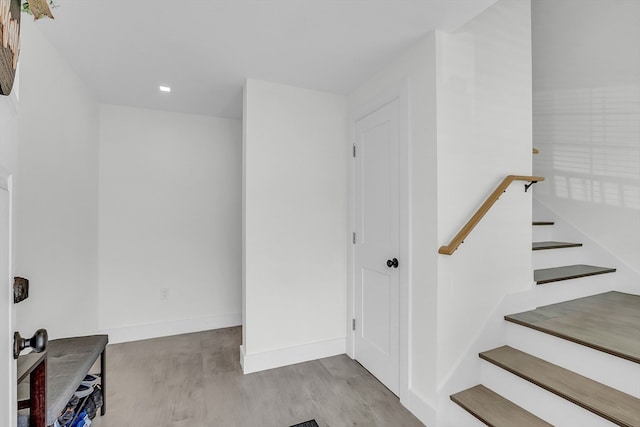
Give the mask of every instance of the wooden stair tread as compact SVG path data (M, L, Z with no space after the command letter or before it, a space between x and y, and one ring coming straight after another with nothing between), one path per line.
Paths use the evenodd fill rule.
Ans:
M616 268L611 268L579 264L577 265L573 265L558 267L534 270L534 279L537 284L542 284L571 279L615 272Z
M605 293L541 307L531 311L505 316L506 320L620 357L640 364L640 296L616 292Z
M553 241L541 241L539 242L533 242L532 249L533 251L540 250L558 249L562 248L581 247L582 243L565 242Z
M531 355L512 348L508 346L503 346L480 354L481 358L578 405L620 426L640 427L640 399L632 396Z
M517 405L482 385L478 385L450 396L453 401L485 424L492 427L553 427L552 425L539 418Z
M555 223L551 221L533 221L532 224L534 226L547 226L554 225Z

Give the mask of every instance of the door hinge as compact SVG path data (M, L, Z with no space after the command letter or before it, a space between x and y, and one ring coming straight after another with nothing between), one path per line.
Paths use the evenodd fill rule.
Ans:
M356 318L352 319L352 330L355 331L356 329L356 319L354 319Z
M354 231L352 234L352 243L355 244L356 244L356 234Z
M355 159L356 155L356 146L357 145L353 144L353 156Z

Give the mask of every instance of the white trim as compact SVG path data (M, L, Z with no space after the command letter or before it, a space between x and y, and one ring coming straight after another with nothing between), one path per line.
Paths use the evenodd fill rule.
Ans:
M101 333L108 334L110 344L134 341L203 331L228 327L239 326L242 320L241 313L230 314L193 319L187 319L147 324L143 324L112 328L102 329Z
M437 426L437 409L425 399L420 397L413 389L409 389L407 393L407 398L403 405L424 424L427 426Z
M346 303L346 334L345 351L347 355L353 359L355 358L355 342L352 322L355 315L355 290L354 285L355 281L354 260L354 247L352 235L355 231L355 226L354 217L355 213L354 190L354 185L355 181L354 172L353 146L355 145L355 117L350 111L347 145L347 178L348 193L347 208L347 228L348 234L347 239L347 258Z
M8 284L14 275L13 259L14 255L14 207L12 185L12 176L9 171L0 165L0 192L6 192L7 202L8 202L7 211L8 216L0 219L3 222L8 225L7 230L6 240L2 239L1 243L7 250L7 254L6 276L2 277L2 281ZM6 425L10 427L15 427L17 422L17 413L15 403L17 399L16 376L16 364L11 355L11 351L5 351L5 356L2 357L2 363L5 364L2 370L8 369L9 384L4 386L5 393L0 393L2 397L2 407L8 400L10 409L6 416L1 414L0 419ZM2 291L5 292L6 304L3 308L2 320L0 320L0 325L3 329L3 334L7 332L7 337L11 337L16 326L16 310L13 304L13 290L8 286ZM6 345L10 343L2 343Z
M410 157L411 153L410 134L410 80L406 78L376 96L372 100L361 105L352 106L349 115L349 137L347 147L349 151L348 174L348 221L349 239L347 276L347 319L346 352L351 358L355 357L354 340L354 334L351 323L355 313L354 258L354 248L351 237L354 228L354 164L351 152L355 137L355 123L360 119L394 100L398 100L399 110L399 126L400 136L399 147L400 227L399 258L403 268L400 269L399 322L399 370L399 398L404 403L409 397L410 359L409 343L410 329L410 289L411 277L410 273L412 262L410 249L411 235L410 196Z
M340 355L345 353L345 338L339 338L330 340L278 349L274 350L251 354L246 354L244 346L240 346L240 356L244 374L248 374L261 371L290 365L332 356Z
M10 182L11 176L10 172L0 165L0 189L7 191L9 191L10 186Z
M12 90L9 95L4 97L8 100L8 104L11 110L14 114L18 114L19 98L19 72L20 68L19 65L15 75L14 82Z
M16 89L15 86L11 93L7 96L5 96L8 101L7 104L9 107L11 112L15 114L18 114L18 104L19 106L18 99L16 93Z
M409 80L408 78L404 78L384 91L378 94L370 100L363 104L351 107L349 112L350 118L351 136L355 136L355 131L354 126L356 122L393 101L399 99L402 104L405 99L408 109L408 94ZM401 124L405 124L403 123L409 120L401 120Z
M399 150L399 187L400 205L399 209L400 221L399 228L400 234L399 251L404 267L400 271L400 312L399 326L400 346L399 350L400 370L400 400L404 403L409 397L410 379L410 362L409 339L411 331L410 315L411 287L411 268L412 264L411 249L411 232L412 228L411 207L411 182L410 178L411 174L410 113L409 101L410 83L407 78L399 87L399 129L400 133Z
M246 354L244 346L244 344L241 344L240 347L240 364L243 371L244 373L244 367Z

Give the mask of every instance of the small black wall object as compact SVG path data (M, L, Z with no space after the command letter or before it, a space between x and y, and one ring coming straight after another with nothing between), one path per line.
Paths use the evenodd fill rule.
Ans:
M28 298L29 294L29 280L25 278L19 277L14 277L13 291L14 293L14 305Z

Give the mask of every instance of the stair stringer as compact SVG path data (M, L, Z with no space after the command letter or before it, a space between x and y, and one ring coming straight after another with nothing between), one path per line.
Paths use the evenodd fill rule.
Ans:
M437 427L484 426L484 424L463 410L450 399L450 395L478 384L481 382L481 359L477 356L481 352L504 344L506 340L507 324L503 316L508 313L526 311L536 308L533 303L535 296L535 285L531 284L530 289L512 294L505 295L485 321L482 327L465 351L456 362L455 367L438 387L437 394Z

